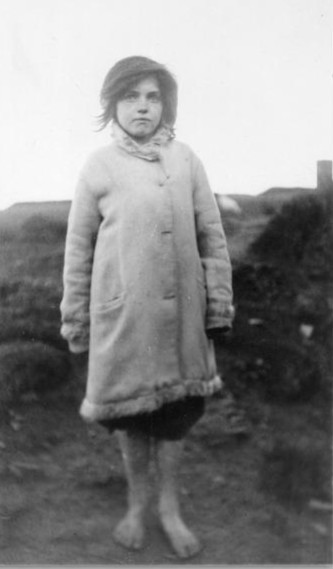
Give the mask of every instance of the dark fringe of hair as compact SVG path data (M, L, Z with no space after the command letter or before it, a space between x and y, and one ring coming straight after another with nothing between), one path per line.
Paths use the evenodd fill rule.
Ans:
M117 104L125 94L129 90L136 84L143 79L147 77L156 77L161 91L163 109L162 114L162 120L169 128L174 137L174 131L173 126L176 120L177 106L177 85L176 81L170 72L165 68L149 71L138 71L124 77L120 77L115 81L112 75L113 67L106 76L101 89L100 98L102 113L96 117L98 126L98 130L103 130L111 120L117 120L116 112Z

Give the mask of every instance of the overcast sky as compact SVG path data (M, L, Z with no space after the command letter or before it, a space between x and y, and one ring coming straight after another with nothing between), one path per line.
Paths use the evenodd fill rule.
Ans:
M78 172L88 153L96 147L109 141L109 132L96 133L94 117L99 113L99 92L105 74L118 59L131 55L145 55L166 64L175 75L180 85L177 137L188 143L204 161L214 192L257 194L273 186L297 186L314 187L316 183L316 160L331 159L333 144L332 93L332 0L0 0L0 117L0 208L18 201L71 199Z

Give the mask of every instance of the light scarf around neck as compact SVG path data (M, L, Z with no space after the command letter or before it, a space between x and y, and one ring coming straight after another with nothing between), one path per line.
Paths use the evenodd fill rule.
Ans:
M138 143L129 135L114 121L112 124L112 129L111 133L113 138L118 146L126 151L130 154L149 161L156 161L160 160L160 155L161 147L166 145L171 140L174 138L172 131L168 126L162 125L150 139L146 143L140 144Z

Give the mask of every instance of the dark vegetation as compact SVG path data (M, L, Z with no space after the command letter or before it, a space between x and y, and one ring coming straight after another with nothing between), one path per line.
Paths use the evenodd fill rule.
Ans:
M7 342L0 344L0 372L1 376L0 391L0 402L3 413L13 401L32 393L37 392L41 394L58 387L64 382L68 382L70 370L69 359L65 357L61 351L45 343L36 341L27 342L17 341Z
M200 476L189 478L189 486L200 499L199 508L212 536L220 518L230 521L230 536L203 562L258 563L329 563L331 559L331 403L332 381L332 225L331 210L324 196L314 191L304 192L292 199L283 192L270 191L257 198L233 196L241 205L241 216L222 211L233 267L236 316L233 330L223 344L216 346L218 362L226 384L224 396L211 401L204 419L196 427L188 448L188 477L192 468L200 469ZM69 202L56 204L19 204L0 214L0 413L5 432L18 436L17 445L29 448L28 431L35 445L44 432L43 421L48 425L50 441L64 437L64 447L73 438L71 449L74 465L67 465L67 454L57 457L71 472L82 453L86 451L86 432L76 444L73 423L82 389L71 367L67 346L59 335L63 256ZM108 451L98 431L91 435L97 443L95 472L103 468L103 458ZM60 558L30 554L23 547L20 560L34 562ZM34 417L25 435L15 419L16 413ZM77 507L79 516L75 528L85 516L84 495ZM0 468L0 483L8 484L11 474ZM67 556L68 550L61 562L81 560L79 552ZM155 556L140 558L143 563L160 562L158 551ZM220 508L217 521L212 518L214 507ZM64 501L70 499L62 487L59 491ZM92 562L103 562L103 557L87 558ZM249 541L239 545L240 536L247 536ZM209 488L215 489L210 508ZM102 493L99 517L106 498ZM219 503L214 497L220 486ZM46 507L41 504L40 517ZM224 476L229 481L224 489ZM52 394L59 400L58 407Z
M231 349L241 349L255 357L247 381L243 379L240 387L249 389L248 382L254 382L269 399L283 401L308 399L317 393L330 398L332 383L332 341L333 323L332 314L333 298L332 293L333 269L331 258L333 239L331 212L325 197L318 193L299 197L285 203L269 221L264 229L250 245L244 258L234 266L234 286L237 311L234 332L230 340Z
M276 199L271 204L271 212L265 205L260 216L256 211L256 220L266 219L262 229L256 236L247 231L248 247L233 259L233 271L236 314L234 326L221 361L224 366L226 382L237 401L245 407L254 424L258 419L258 400L260 417L266 401L269 406L270 421L276 433L262 448L262 466L260 472L260 486L263 491L289 508L302 509L311 496L331 502L332 455L330 448L332 432L331 414L333 369L332 352L333 328L332 197L318 192L304 193L282 202ZM284 414L290 414L288 432L283 432ZM301 433L297 423L307 422ZM317 434L317 440L311 436L310 431ZM235 234L233 227L230 238ZM262 198L269 199L269 193ZM239 233L244 232L244 224Z

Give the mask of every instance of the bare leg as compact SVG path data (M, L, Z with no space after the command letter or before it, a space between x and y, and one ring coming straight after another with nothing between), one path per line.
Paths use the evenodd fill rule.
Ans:
M201 548L199 541L187 527L181 518L178 498L177 493L177 476L180 459L183 449L183 441L165 441L156 441L156 452L157 464L160 481L159 511L162 525L175 551L179 557L184 558L190 557L198 553Z
M120 432L118 434L128 485L128 510L125 516L117 526L114 532L114 539L125 547L133 549L140 549L143 544L145 531L144 524L144 517L148 499L148 493L149 485L148 481L150 440L148 437L131 432Z

